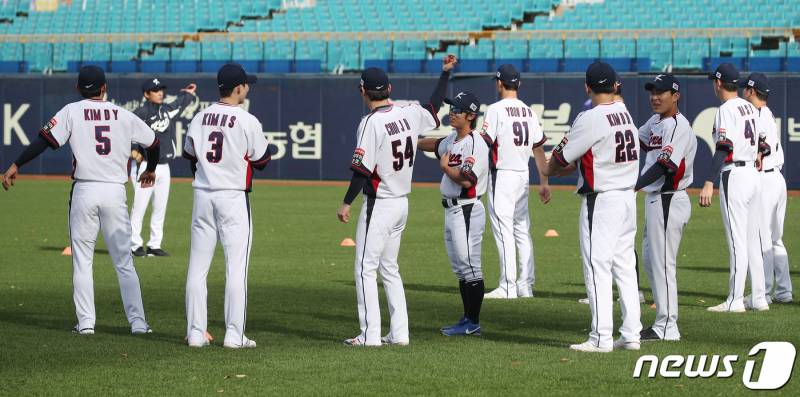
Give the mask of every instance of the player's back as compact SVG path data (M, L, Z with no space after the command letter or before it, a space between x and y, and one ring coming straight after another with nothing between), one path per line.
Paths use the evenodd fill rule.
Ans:
M252 115L240 107L221 103L215 103L196 115L190 124L187 136L187 143L197 160L197 170L193 184L194 187L209 190L250 190L253 172L251 162L255 144L265 140L260 122Z
M614 190L634 189L638 177L639 165L638 157L639 149L638 130L624 103L620 101L604 104L600 104L578 116L583 119L580 123L587 123L591 131L593 143L590 148L580 159L578 164L580 172L577 193L581 194Z
M528 105L516 98L507 98L490 105L485 114L483 132L493 139L493 143L491 160L495 169L499 169L519 171L528 171L533 148L544 144L546 139L541 129L538 118Z
M127 168L132 141L147 147L154 143L155 138L152 131L134 114L108 101L86 99L66 105L44 128L50 132L50 137L58 141L58 147L69 141L73 156L73 179L80 180L118 183L123 184L128 180Z
M754 162L757 156L758 148L759 131L757 125L758 111L751 103L739 97L735 97L724 102L719 108L715 122L713 134L715 141L730 145L731 151L726 160L727 164L738 162Z
M411 190L411 183L419 135L438 126L438 119L431 112L416 104L412 104L405 106L389 105L377 108L363 118L359 127L357 154L361 155L359 167L371 174L371 182L366 188L366 193L381 198L393 198L406 196Z
M773 113L766 105L758 109L759 115L757 126L759 131L763 131L767 143L770 147L770 154L763 159L763 169L768 170L783 166L784 162L784 155L779 132L777 126Z

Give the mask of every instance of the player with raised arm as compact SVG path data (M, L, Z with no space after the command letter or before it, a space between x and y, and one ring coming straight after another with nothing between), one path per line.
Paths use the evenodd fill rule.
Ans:
M94 335L96 319L93 276L93 257L98 231L102 233L117 274L124 310L133 334L152 333L145 317L139 280L130 250L131 228L128 212L125 184L128 179L127 168L132 143L141 144L145 149L148 165L138 178L143 188L152 186L155 178L154 172L159 156L159 140L148 126L132 113L105 100L107 89L105 72L97 66L83 66L79 72L77 86L83 100L65 105L39 132L39 136L10 167L3 176L3 187L7 190L13 185L19 168L39 155L49 146L55 150L69 143L73 156L73 183L70 195L68 216L73 268L73 296L78 322L73 331L82 335Z
M546 175L560 175L577 163L579 174L577 192L582 198L579 222L580 241L584 278L592 317L591 330L587 342L569 346L571 350L587 352L610 352L615 349L639 350L641 325L634 249L636 230L636 204L634 188L637 180L639 142L636 135L636 127L624 103L612 100L615 89L615 73L611 65L596 61L587 68L585 89L595 107L578 114L565 138L554 148L546 170ZM621 337L613 342L613 318L612 279L618 285L622 318Z
M656 317L653 325L640 333L642 341L665 340L675 341L681 339L677 323L678 316L677 271L677 255L684 228L691 216L691 204L685 189L692 183L694 159L697 147L696 138L689 122L677 109L680 98L680 84L672 74L659 74L652 81L645 84L645 90L650 91L650 105L655 114L639 129L639 137L645 136L649 146L645 156L645 164L635 189L645 191L645 220L647 227L646 243L648 260L645 264L656 307Z
M485 194L488 183L488 146L475 129L480 105L478 98L470 92L460 92L452 98L444 99L450 106L449 113L450 125L456 130L447 136L439 139L431 138L419 139L418 148L423 151L434 152L440 160L440 167L444 173L440 186L442 197L442 204L445 208L444 231L445 246L453 271L458 279L463 307L463 316L455 325L442 327L441 331L445 336L466 335L480 335L481 331L479 316L484 295L484 283L481 262L481 246L485 223L485 212L481 197Z
M246 337L245 330L247 315L247 286L250 252L253 234L249 195L252 184L253 169L264 170L271 157L261 123L241 106L257 77L247 74L239 64L226 64L219 69L217 76L220 100L196 115L190 124L184 148L184 156L191 161L195 175L193 183L194 195L191 230L191 247L186 285L187 342L190 347L202 347L209 344L207 337L207 277L218 239L221 243L225 254L226 276L224 307L226 330L223 346L227 348L256 348L256 342Z
M752 290L752 309L760 311L768 310L769 306L766 300L763 261L759 239L761 195L759 191L761 182L756 163L760 155L770 152L764 136L757 127L758 111L753 105L738 96L739 71L732 64L724 63L708 76L713 82L714 92L722 103L715 119L713 135L716 147L709 175L703 186L699 199L700 207L710 207L716 178L720 176L720 204L725 232L728 241L730 274L729 281L729 294L724 303L706 309L713 312L742 312L746 310L744 301L745 281L749 273Z
M343 342L351 346L379 346L383 343L405 345L409 343L408 319L404 289L397 261L402 233L405 228L408 210L407 196L410 192L413 168L419 135L439 126L438 110L444 98L450 72L457 62L455 56L448 54L443 63L442 72L428 104L424 106L413 104L405 106L394 106L389 99L392 88L384 71L377 68L368 68L361 74L360 93L370 112L362 118L357 130L357 146L351 162L353 173L349 188L337 213L339 221L349 222L351 204L362 190L364 197L356 232L355 279L360 329L359 335ZM378 269L381 275L390 311L390 333L381 339L381 321L377 282Z
M533 297L535 274L533 244L530 234L530 215L528 207L529 187L529 160L533 153L540 179L540 200L546 204L550 199L550 190L547 176L542 173L546 163L543 145L546 139L536 115L527 104L518 99L518 91L521 84L519 72L510 63L499 66L495 79L496 90L501 99L486 109L481 134L491 148L490 163L491 177L488 202L491 224L498 250L500 269L499 286L484 296L489 299L513 299L519 297ZM517 261L520 265L517 274Z

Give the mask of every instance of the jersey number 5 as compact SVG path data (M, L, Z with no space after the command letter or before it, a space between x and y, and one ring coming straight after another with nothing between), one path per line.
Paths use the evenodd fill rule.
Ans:
M414 151L413 143L410 136L406 138L405 146L405 150L402 150L401 146L403 144L401 140L395 140L391 142L392 147L392 151L394 158L393 167L395 171L401 171L404 165L404 160L408 160L408 166L411 167L413 166Z
M639 160L635 145L636 141L633 133L631 130L627 130L623 133L622 131L617 131L615 135L616 149L615 163L620 163Z
M111 130L109 126L95 126L95 138L98 143L96 146L96 152L100 155L105 156L111 153L111 142L110 137L104 136L103 137L103 133L107 133Z
M214 131L209 134L208 140L212 143L211 150L206 153L206 158L209 163L218 163L222 158L223 145L224 139L224 134L220 131Z

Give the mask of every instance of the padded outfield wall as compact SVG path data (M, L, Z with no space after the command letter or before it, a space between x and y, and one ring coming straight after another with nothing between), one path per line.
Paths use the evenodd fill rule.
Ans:
M329 180L350 179L349 164L355 144L357 124L366 111L357 90L359 76L287 76L261 75L258 83L252 87L246 107L262 122L268 140L272 143L273 161L264 172L256 172L258 178L282 179ZM35 136L41 126L65 104L80 99L75 90L75 75L53 76L7 76L0 76L3 112L0 165L4 170ZM548 149L559 142L586 101L582 75L524 75L520 96L539 115L548 138ZM800 75L773 75L771 79L770 107L778 119L786 158L784 170L790 188L800 188ZM719 102L713 95L711 84L704 76L680 76L683 93L679 108L692 124L698 140L698 152L695 164L695 186L706 177L711 159L711 134L715 112ZM197 82L199 99L179 117L176 140L179 154L188 121L197 112L217 100L215 75L172 75L158 76L168 86L167 95L173 95L189 82ZM392 76L393 98L396 102L427 101L436 80L435 76L398 76ZM143 101L140 86L146 75L109 75L109 99L131 110ZM622 77L624 98L637 124L642 124L650 115L648 96L643 87L653 76L630 76ZM66 147L56 151L49 150L22 169L24 174L69 174L72 168L70 148ZM497 100L493 80L483 76L459 76L449 85L448 94L464 90L471 90L485 103ZM442 176L433 157L418 152L414 177L416 181L438 181ZM172 176L190 176L189 167L185 160L178 158L172 164ZM436 137L448 133L446 104L439 114L444 120L443 127L428 134ZM576 183L573 177L556 179L554 183ZM533 171L530 179L534 182L538 179Z

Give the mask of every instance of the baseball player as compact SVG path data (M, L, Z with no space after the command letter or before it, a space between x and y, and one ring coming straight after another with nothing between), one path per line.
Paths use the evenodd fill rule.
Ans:
M761 193L761 179L756 166L758 155L768 153L769 149L762 131L758 129L758 111L755 106L738 96L739 71L732 64L724 63L708 76L713 82L714 92L722 103L716 115L713 134L716 145L711 171L701 191L699 202L702 207L710 207L716 176L720 175L720 206L730 254L729 294L725 302L707 309L713 312L742 312L746 311L744 301L745 279L749 272L752 291L752 308L759 311L768 310L769 306L766 300L763 264L759 239Z
M519 297L532 297L535 278L533 247L530 231L530 215L528 210L529 180L528 162L533 152L540 178L540 199L544 204L550 201L550 190L547 176L542 173L546 163L542 145L547 141L536 115L526 104L518 99L518 91L521 82L519 73L510 63L499 66L495 79L496 89L501 99L486 109L481 134L491 148L490 162L491 178L488 203L492 228L498 249L500 272L499 286L484 296L489 299L513 299ZM520 268L517 275L517 260Z
M636 231L636 205L634 189L637 180L639 143L636 134L637 129L624 103L613 100L615 73L611 66L602 62L596 62L587 67L585 88L595 107L578 115L567 135L554 149L546 171L546 175L561 175L577 167L580 171L577 192L582 198L579 223L584 277L592 318L591 331L586 342L569 346L571 350L587 352L610 352L615 349L639 350L641 328L634 248ZM618 286L622 316L621 337L616 341L612 340L613 322L612 279Z
M165 104L164 99L166 86L157 77L145 81L142 85L143 94L146 100L144 104L133 112L150 126L164 144L156 169L156 178L154 186L150 188L140 188L134 184L134 198L131 213L132 237L132 251L135 256L169 256L161 247L163 229L170 186L170 170L169 163L174 158L175 150L174 138L175 134L175 128L172 122L182 110L194 102L196 98L194 94L196 87L193 83L181 90L177 97L173 102ZM135 166L131 167L131 179L135 181L138 176L148 166L141 155L142 149L136 144L131 153L131 157L136 161ZM152 198L153 207L150 223L150 236L146 251L143 247L143 240L141 236L142 223L148 205Z
M480 103L477 97L469 92L459 92L456 96L444 100L450 105L449 115L450 125L456 130L446 137L438 139L431 138L421 139L417 145L420 150L434 152L440 160L440 167L444 173L440 186L442 197L442 204L445 209L444 232L445 245L453 271L458 279L464 311L461 319L455 325L443 327L441 331L445 336L464 335L479 336L481 332L479 316L484 294L484 283L481 265L481 246L485 223L485 211L480 198L485 194L488 183L488 167L489 149L485 142L475 130Z
M190 123L184 148L184 157L189 158L195 171L190 253L186 289L187 339L189 347L202 347L209 344L206 334L207 328L207 291L206 280L218 239L220 240L225 254L226 280L224 305L226 330L223 346L227 348L255 348L257 343L245 336L247 305L247 284L250 250L253 236L249 194L251 187L253 168L262 170L271 158L261 124L255 117L240 107L257 77L247 74L239 64L226 64L219 69L217 78L221 100L196 115Z
M676 272L678 251L684 227L688 223L691 212L691 204L685 189L692 183L694 159L697 147L696 139L689 122L677 109L680 98L680 84L672 74L658 74L652 82L645 83L645 90L650 91L650 103L654 114L639 130L639 137L646 136L647 146L645 164L635 189L645 191L645 220L648 231L645 246L648 250L645 266L656 306L656 318L654 324L640 333L641 341L667 340L674 341L680 340L680 333L677 325L678 309Z
M443 70L428 105L395 106L389 100L392 87L384 70L369 67L361 75L360 93L370 112L360 122L357 135L357 144L351 166L353 173L349 188L337 213L339 221L349 222L351 204L360 192L364 191L364 203L361 209L356 234L355 279L360 329L359 335L343 342L350 346L379 346L383 343L405 345L409 344L408 318L403 285L397 261L402 233L406 223L408 207L407 196L410 192L412 175L419 134L440 126L437 112L443 101L450 73L456 62L455 56L448 55L443 62ZM387 297L390 315L390 333L381 339L381 320L376 275L379 269Z
M792 302L792 288L788 262L788 256L782 240L786 203L786 182L781 172L784 161L783 146L780 141L779 131L773 115L766 103L770 92L769 82L766 76L760 73L752 73L748 78L741 81L741 86L744 87L743 97L757 108L758 116L756 127L765 134L765 139L770 148L770 152L763 156L761 163L761 212L760 216L761 224L759 240L760 240L763 259L767 302L788 303ZM751 299L745 299L745 306L751 306Z
M96 321L93 281L93 256L98 230L102 232L117 273L124 310L133 334L152 333L145 317L139 280L130 251L131 226L127 210L126 195L127 167L131 144L135 142L145 147L148 166L139 177L142 187L152 186L155 177L154 172L159 154L159 141L150 128L131 112L104 100L107 88L104 70L95 66L83 66L79 72L77 88L84 99L67 105L40 129L39 136L10 167L3 176L3 185L6 190L13 184L19 168L39 155L49 146L55 150L69 143L73 156L73 182L69 204L69 228L73 267L73 296L78 322L73 331L82 335L93 335Z

